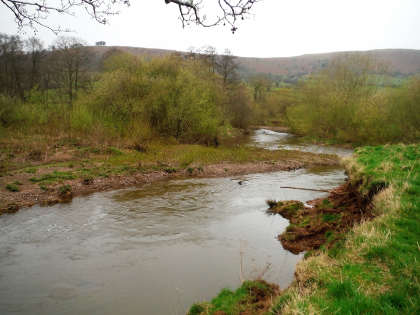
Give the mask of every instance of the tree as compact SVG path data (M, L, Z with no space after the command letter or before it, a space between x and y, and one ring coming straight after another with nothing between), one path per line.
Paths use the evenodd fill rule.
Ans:
M0 3L4 5L11 13L14 17L19 28L28 27L36 29L39 27L47 28L56 33L62 32L61 27L48 24L48 18L51 13L73 15L72 10L76 8L83 8L93 19L102 24L107 24L109 16L116 15L120 6L130 6L130 0L64 0L60 1L52 0L0 0ZM228 25L233 33L237 30L237 25L238 20L244 20L249 14L254 4L262 0L217 0L211 1L212 5L203 6L204 0L164 0L166 4L173 4L177 6L179 10L179 18L183 27L192 23L205 27L210 27L221 24ZM210 20L204 12L210 10L214 10L219 13ZM206 4L211 2L207 1Z
M9 36L4 34L0 34L0 92L13 96L19 96L22 100L24 97L24 86L23 77L25 72L24 69L24 63L23 42L19 36Z
M209 72L214 73L216 72L217 60L216 62L217 56L217 52L215 47L211 46L205 46L207 47L203 47L199 53L199 56L203 62L205 64L208 66Z
M81 40L74 37L66 37L62 36L57 38L53 45L52 54L55 67L55 71L58 75L60 82L66 89L68 96L70 105L72 105L75 92L77 92L83 78L82 75L86 72L88 63L90 57L89 50L83 47L83 43Z
M219 56L217 64L218 72L222 77L223 79L224 86L226 86L235 82L238 80L238 75L237 71L239 66L236 61L235 62L236 57L232 55L231 51L228 49L226 49L223 55Z
M254 101L259 102L264 100L267 92L270 90L271 84L270 80L265 76L263 75L255 75L255 76L251 78L251 85L253 86L254 92Z
M30 84L29 84L31 89L35 86L35 82L39 82L40 72L40 66L42 55L43 49L43 45L41 41L35 37L31 37L25 41L25 45L29 51L31 64Z

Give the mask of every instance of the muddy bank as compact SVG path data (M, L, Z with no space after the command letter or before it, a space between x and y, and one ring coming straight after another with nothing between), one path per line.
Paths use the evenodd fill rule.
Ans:
M367 195L362 195L359 191L360 183L352 183L349 181L330 192L328 197L309 201L306 206L302 202L296 201L281 201L277 202L271 201L267 202L269 206L268 212L281 215L290 220L290 224L287 228L285 232L278 236L284 248L295 254L306 251L320 248L323 244L327 249L332 247L339 241L343 240L344 234L352 227L363 220L368 220L374 217L371 204L372 199L375 194L385 187L376 184Z
M224 163L217 164L200 167L191 167L180 170L169 168L163 170L148 172L139 172L127 175L118 175L107 177L103 177L66 180L51 186L46 190L41 189L37 184L21 184L18 192L4 191L0 191L0 214L5 213L12 213L23 207L29 207L36 204L49 205L61 202L68 202L74 197L95 192L110 190L174 178L193 177L219 177L278 171L286 170L286 171L299 169L309 165L308 163L297 161L267 161L263 162L253 162L240 164ZM25 178L21 178L22 174L17 174L6 179L10 182L15 181L20 181L25 182ZM337 163L334 159L329 160L325 159L325 165L333 165Z

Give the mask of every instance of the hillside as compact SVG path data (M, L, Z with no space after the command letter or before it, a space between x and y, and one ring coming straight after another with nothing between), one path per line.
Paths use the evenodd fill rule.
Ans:
M381 62L385 63L389 66L389 70L392 74L404 76L420 72L420 50L398 49L384 49L377 50L354 52L336 52L320 54L310 54L294 57L260 58L238 57L238 61L241 67L241 73L244 75L259 73L275 76L298 77L318 70L327 64L331 60L337 56L350 53L361 54L366 54ZM179 52L172 50L157 49L130 47L114 46L96 46L91 48L98 53L98 57L113 49L117 49L137 55L152 56L161 56L173 53L178 53L182 54L185 52Z
M337 52L321 54L310 54L294 57L272 58L239 58L241 65L246 69L252 72L263 73L270 73L274 75L294 75L310 73L317 70L326 65L329 61L338 56L349 53L367 55L371 56L378 61L388 64L390 72L396 74L408 75L420 72L420 50L389 49L383 50L376 50L361 52Z

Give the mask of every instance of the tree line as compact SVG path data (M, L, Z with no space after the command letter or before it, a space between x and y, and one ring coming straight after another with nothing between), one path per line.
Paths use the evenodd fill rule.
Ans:
M156 58L135 56L116 49L109 49L102 55L75 37L60 37L46 49L39 40L32 38L24 40L19 37L0 34L0 137L23 136L38 134L61 135L99 141L119 141L123 143L150 141L154 139L174 139L174 141L218 145L222 137L234 134L234 128L245 130L252 124L266 124L288 126L294 133L315 139L363 144L418 141L420 137L420 79L414 76L398 86L384 84L387 67L366 56L356 55L344 55L334 60L317 72L302 78L294 85L281 85L269 76L260 74L242 77L235 56L228 50L219 55L214 47L209 46L198 49L192 48L187 52Z
M148 58L131 55L116 49L111 49L101 56L82 41L72 37L59 37L49 48L44 48L41 42L34 38L23 40L19 37L2 34L0 38L0 83L0 126L3 134L17 133L24 134L43 133L96 136L102 139L129 139L139 141L161 137L173 137L176 141L219 145L219 136L228 133L232 127L246 129L251 121L251 94L248 87L237 75L238 66L233 55L227 50L220 56L213 47L192 50L186 54L175 54L161 58Z
M91 52L87 49L85 49L83 41L74 37L58 37L50 47L45 48L40 40L34 37L23 40L18 36L12 35L0 34L0 93L7 96L14 97L19 97L21 101L25 101L30 90L35 89L46 93L46 98L48 90L60 90L68 96L68 102L72 103L74 96L80 88L86 88L90 80L89 73L89 62L93 57Z

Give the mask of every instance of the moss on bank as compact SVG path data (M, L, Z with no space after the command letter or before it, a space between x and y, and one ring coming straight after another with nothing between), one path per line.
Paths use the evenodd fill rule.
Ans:
M343 236L343 241L338 243L332 248L323 248L306 254L306 258L297 265L296 278L290 287L277 296L271 304L268 314L420 314L420 249L419 245L420 233L419 225L420 219L420 145L391 145L359 148L352 157L344 161L351 183L360 182L360 193L365 196L372 192L372 187L387 186L373 198L373 210L376 216L373 220L360 223ZM247 314L266 314L267 311L256 311L249 309ZM214 314L204 310L201 314Z

